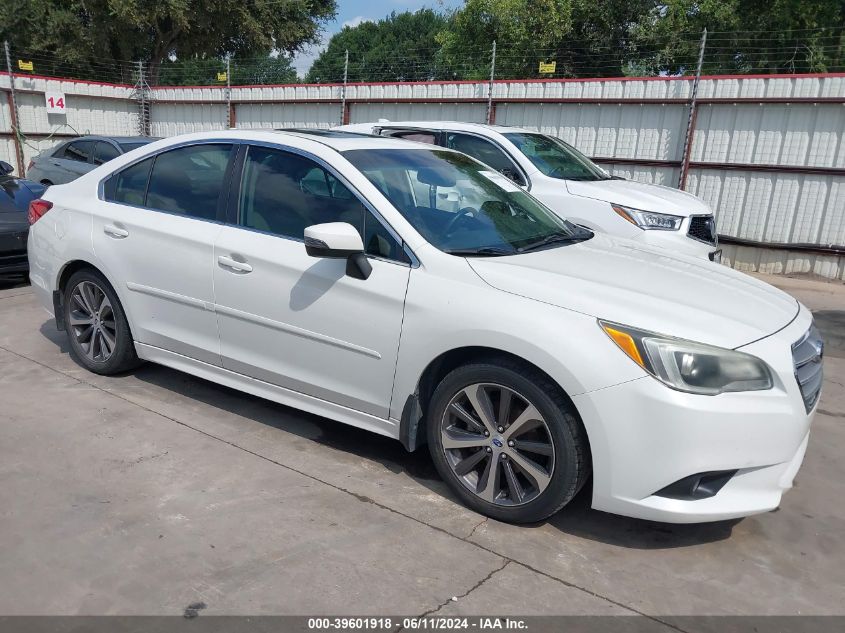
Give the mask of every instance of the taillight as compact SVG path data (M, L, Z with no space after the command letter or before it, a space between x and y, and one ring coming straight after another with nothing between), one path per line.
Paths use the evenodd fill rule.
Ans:
M27 173L28 172L34 167L34 160L30 160L26 169Z
M28 214L28 220L30 225L34 224L51 209L53 205L52 202L40 199L36 199L29 203Z

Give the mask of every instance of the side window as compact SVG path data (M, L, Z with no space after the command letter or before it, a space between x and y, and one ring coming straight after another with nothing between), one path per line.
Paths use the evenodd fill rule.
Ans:
M75 141L66 146L60 158L80 162L89 162L93 147L93 141Z
M226 172L232 150L232 144L201 144L188 146L164 152L156 155L149 181L145 206L151 208L208 220L216 219L220 195L225 181Z
M330 222L347 222L363 232L365 207L337 180L313 161L297 154L255 146L250 146L244 165L239 203L239 223L244 226L291 238L303 239L305 228L312 225Z
M464 153L492 167L521 185L526 184L520 172L511 159L501 149L491 142L475 136L458 133L448 133L447 138L447 147Z
M125 169L112 176L105 184L105 198L109 201L137 206L143 206L149 176L154 158L148 158Z
M93 161L95 165L101 165L119 156L120 154L116 148L111 143L100 141L95 144L94 151Z
M401 245L390 233L349 190L330 173L309 158L288 152L255 146L250 146L244 164L239 201L239 225L290 238L303 239L305 227L330 222L346 222L354 226L361 234L367 254L407 262L407 257Z

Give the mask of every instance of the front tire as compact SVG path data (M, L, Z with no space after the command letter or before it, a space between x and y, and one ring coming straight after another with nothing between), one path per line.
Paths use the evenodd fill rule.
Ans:
M589 449L585 431L573 407L560 388L539 371L507 360L462 366L449 373L436 388L428 407L427 424L428 444L435 465L442 478L467 506L484 515L507 522L522 523L541 521L556 513L571 500L584 484L590 472Z
M74 273L66 284L63 304L64 320L69 337L71 354L78 363L97 374L110 375L122 373L139 365L131 333L122 305L108 281L97 271L86 269Z

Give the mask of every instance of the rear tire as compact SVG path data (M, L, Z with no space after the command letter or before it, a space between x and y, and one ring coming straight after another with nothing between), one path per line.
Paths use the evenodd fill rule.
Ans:
M64 321L70 340L70 351L74 359L93 373L104 375L118 374L138 366L140 362L136 354L133 340L125 313L114 290L102 274L92 269L84 269L72 274L66 285L63 299Z
M429 404L426 424L430 453L440 475L463 502L473 510L495 519L513 523L526 523L544 520L564 507L583 486L590 472L589 446L585 431L573 406L559 387L540 372L522 364L505 359L462 366L449 373L436 388Z

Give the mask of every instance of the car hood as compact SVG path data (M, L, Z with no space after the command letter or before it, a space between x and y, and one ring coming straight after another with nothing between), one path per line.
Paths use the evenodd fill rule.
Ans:
M711 214L712 210L704 201L693 195L673 188L626 180L614 179L598 181L565 181L567 189L571 195L600 200L641 210L685 216L707 214Z
M521 255L500 257L468 258L469 264L486 283L500 290L596 317L643 329L727 348L736 348L774 333L792 321L800 309L795 299L770 285L721 265L660 249L645 247L631 241L598 234L588 241Z

